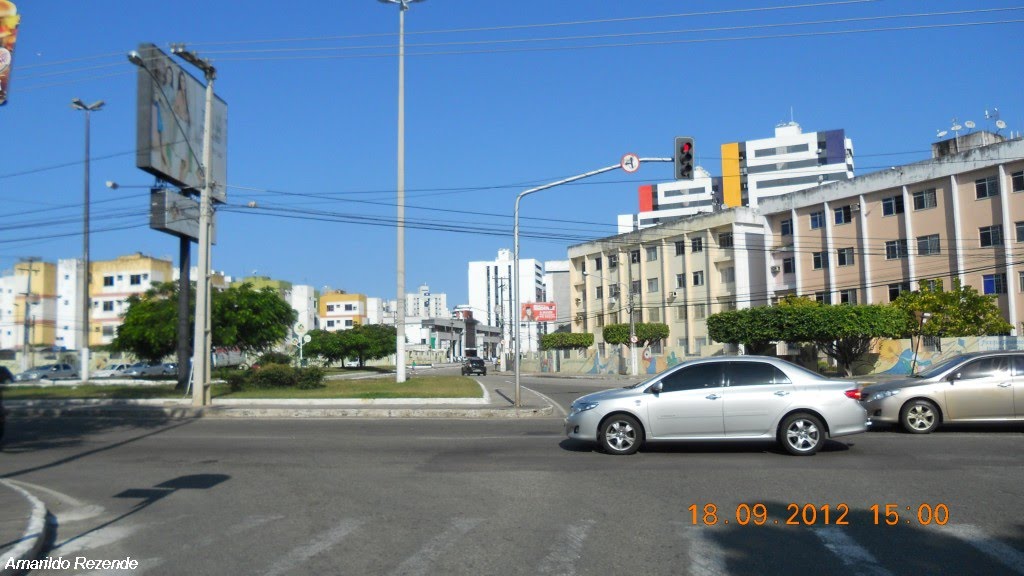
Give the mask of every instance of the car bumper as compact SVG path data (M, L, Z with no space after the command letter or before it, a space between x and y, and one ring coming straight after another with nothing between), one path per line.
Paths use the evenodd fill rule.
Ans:
M588 441L597 441L597 431L601 415L593 410L588 410L568 415L564 422L564 430L567 437L572 439Z
M868 415L873 422L877 422L894 424L899 422L899 413L902 406L898 399L892 397L874 401L864 402L863 405L866 410Z

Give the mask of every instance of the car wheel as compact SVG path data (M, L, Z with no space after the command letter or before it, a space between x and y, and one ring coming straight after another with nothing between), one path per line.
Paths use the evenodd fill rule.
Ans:
M925 434L934 431L940 423L941 419L937 406L928 400L918 399L909 402L902 407L900 414L900 422L903 428L908 432L916 434Z
M482 371L481 374L482 376L486 376L487 373L486 370Z
M812 455L819 451L826 439L825 428L819 419L811 414L797 413L789 416L783 420L779 432L779 439L786 451L792 455L803 456Z
M601 423L598 435L598 440L601 447L605 452L615 455L629 455L635 453L643 442L644 434L637 420L631 416L624 414L616 414L606 419Z

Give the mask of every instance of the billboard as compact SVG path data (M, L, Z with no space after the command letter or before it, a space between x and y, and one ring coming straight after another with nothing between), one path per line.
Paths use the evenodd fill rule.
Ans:
M198 241L199 235L199 222L200 206L197 200L184 195L172 190L156 188L151 190L151 200L150 223L151 228L194 241ZM212 215L211 230L211 244L215 244L215 223L216 213Z
M553 302L535 302L533 303L525 303L521 305L521 320L529 322L552 322L556 321L556 304Z
M181 188L201 189L202 185L199 168L203 158L205 110L205 86L167 55L152 44L141 44L137 50L142 60L137 78L136 166ZM226 202L227 104L215 95L213 102L210 175L213 185L211 199L218 202Z
M14 3L9 0L0 0L0 107L7 102L10 77L13 66L13 57L20 17L17 13L17 9Z

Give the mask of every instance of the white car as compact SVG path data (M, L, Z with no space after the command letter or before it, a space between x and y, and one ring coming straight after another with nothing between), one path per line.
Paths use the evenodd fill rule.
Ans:
M701 440L776 440L791 455L810 455L819 451L828 438L865 432L870 424L866 411L860 402L860 392L855 382L830 379L781 359L758 356L736 356L699 359L683 363L636 385L589 394L574 401L565 423L565 432L569 438L595 442L607 453L620 455L633 454L646 442Z
M125 363L110 363L103 368L92 373L92 376L98 378L109 378L123 375L130 365Z

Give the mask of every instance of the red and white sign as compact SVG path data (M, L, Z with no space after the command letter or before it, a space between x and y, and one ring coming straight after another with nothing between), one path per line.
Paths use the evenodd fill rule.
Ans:
M623 170L628 173L634 173L640 168L640 161L638 156L633 153L627 153L621 158L620 165Z
M521 305L521 320L529 322L552 322L556 321L556 304L553 302L536 302L534 303L525 303Z

